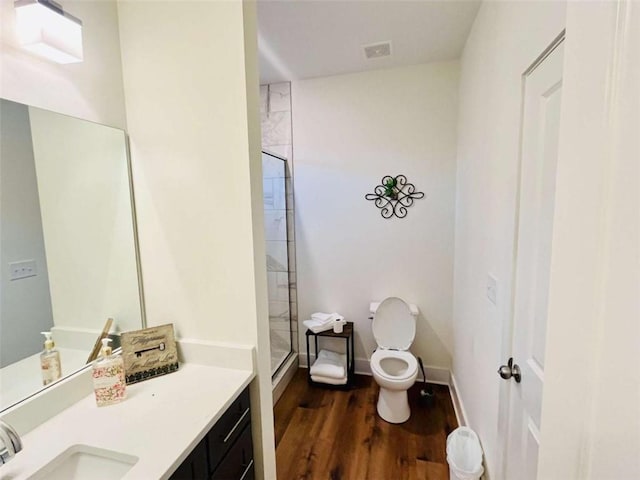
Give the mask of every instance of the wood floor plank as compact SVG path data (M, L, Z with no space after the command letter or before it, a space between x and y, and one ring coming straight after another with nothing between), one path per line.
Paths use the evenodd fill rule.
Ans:
M449 471L448 466L440 463L417 460L415 473L413 478L417 480L449 480Z
M276 460L279 478L311 479L315 464L315 451L317 447L315 439L322 424L322 417L316 414L314 410L302 407L297 407L291 419L290 425L286 430L276 451Z
M446 436L458 426L447 386L431 385L434 393L433 402L425 403L419 394L424 384L417 384L408 392L412 415L408 422L400 425L389 424L379 417L376 410L378 387L372 377L356 376L355 387L346 391L325 389L308 385L305 370L300 368L275 407L276 459L279 480L400 480L410 479L445 480L449 478L445 450Z
M297 381L292 381L287 387L287 396L281 396L274 408L274 416L280 419L280 421L275 423L275 442L277 447L299 403L302 396L308 391L308 387L305 382Z

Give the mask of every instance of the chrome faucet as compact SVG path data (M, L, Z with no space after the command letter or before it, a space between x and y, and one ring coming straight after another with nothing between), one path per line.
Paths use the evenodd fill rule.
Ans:
M18 434L11 426L1 420L0 421L0 439L4 445L0 445L0 465L6 463L13 458L16 454L22 450L22 443Z

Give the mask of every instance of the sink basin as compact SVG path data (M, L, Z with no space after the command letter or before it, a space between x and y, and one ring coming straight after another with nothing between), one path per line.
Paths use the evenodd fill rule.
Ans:
M123 477L133 466L138 461L138 457L85 445L74 445L60 454L31 477L34 480L84 480L88 479L95 480L116 480Z

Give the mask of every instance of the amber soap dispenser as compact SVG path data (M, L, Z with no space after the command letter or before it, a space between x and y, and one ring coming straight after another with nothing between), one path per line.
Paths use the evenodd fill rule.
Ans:
M47 385L61 378L61 372L62 374L60 355L59 351L56 349L53 341L51 332L41 332L41 334L45 336L44 349L40 355L41 371L42 373L43 385Z
M121 402L126 397L126 387L124 365L122 357L112 353L112 348L109 346L110 338L104 338L102 341L102 347L98 358L93 365L93 373L92 373L96 402L98 406L105 406Z

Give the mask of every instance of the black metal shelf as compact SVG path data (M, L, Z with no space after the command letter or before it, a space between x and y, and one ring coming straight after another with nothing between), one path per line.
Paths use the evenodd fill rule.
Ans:
M354 322L346 322L341 333L336 333L331 330L315 333L310 330L306 330L307 364L307 374L309 384L321 387L337 389L348 389L352 387L355 376L355 363L354 340ZM315 357L317 359L318 351L318 339L319 337L344 339L346 344L347 366L347 382L343 385L335 385L317 382L311 380L310 367L310 337L314 337Z

